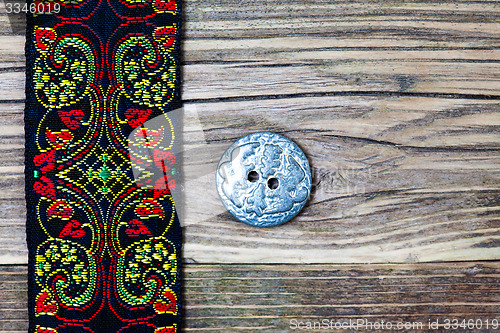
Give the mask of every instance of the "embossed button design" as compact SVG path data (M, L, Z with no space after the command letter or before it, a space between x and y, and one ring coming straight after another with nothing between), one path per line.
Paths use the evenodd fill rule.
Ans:
M227 210L239 220L253 226L268 227L282 224L293 218L304 206L310 194L311 186L311 173L309 164L305 155L295 143L283 136L268 132L259 132L242 137L231 145L222 156L219 162L216 175L217 190L222 201Z

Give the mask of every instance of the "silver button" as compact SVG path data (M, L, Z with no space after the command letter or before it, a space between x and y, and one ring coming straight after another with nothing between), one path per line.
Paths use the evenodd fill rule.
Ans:
M218 164L216 176L217 190L222 201L227 210L239 220L253 226L266 227L279 225L288 221L298 214L305 204L310 194L311 186L311 173L309 164L305 155L295 143L283 136L268 132L261 132L248 135L239 139L230 146L222 156Z

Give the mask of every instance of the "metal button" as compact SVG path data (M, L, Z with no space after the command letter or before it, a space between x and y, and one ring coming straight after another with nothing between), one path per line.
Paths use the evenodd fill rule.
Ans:
M295 143L281 135L268 132L259 132L242 137L231 145L222 156L218 164L216 176L217 190L222 201L227 210L239 220L253 226L268 227L282 224L293 218L304 206L310 194L311 186L311 173L309 164L305 155Z

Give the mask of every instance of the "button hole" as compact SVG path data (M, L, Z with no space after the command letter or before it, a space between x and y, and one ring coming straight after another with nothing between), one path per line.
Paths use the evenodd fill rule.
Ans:
M247 180L253 183L258 181L259 179L259 175L255 170L248 172Z
M268 180L267 184L269 188L269 189L273 190L277 189L279 185L279 181L278 179L273 177Z

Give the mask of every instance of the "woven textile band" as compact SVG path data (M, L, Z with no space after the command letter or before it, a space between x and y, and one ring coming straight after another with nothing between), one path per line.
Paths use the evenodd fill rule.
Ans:
M25 120L26 142L25 170L27 211L27 237L29 252L29 304L30 332L44 333L59 332L116 332L167 333L180 331L181 319L180 294L181 272L181 230L171 192L179 185L179 159L174 152L180 133L177 122L171 119L171 111L181 108L178 65L179 60L180 6L173 0L62 0L49 11L28 16L26 47L27 71Z

